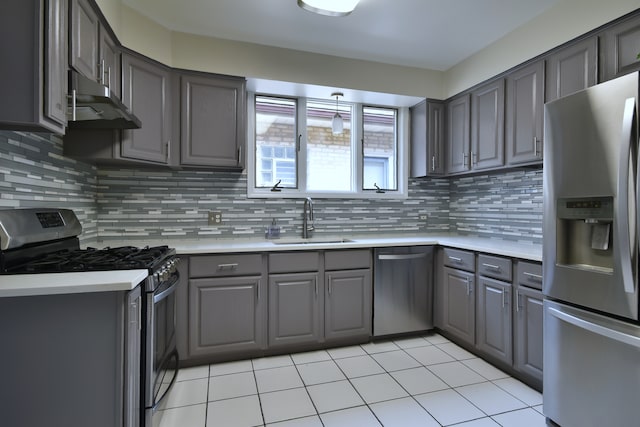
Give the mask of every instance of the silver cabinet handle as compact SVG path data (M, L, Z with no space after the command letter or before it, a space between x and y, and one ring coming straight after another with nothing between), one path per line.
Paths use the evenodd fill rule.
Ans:
M477 165L477 153L476 153L472 151L471 154L471 158L473 165Z
M467 159L468 155L467 153L463 151L463 167L466 167L467 165Z
M462 259L458 257L448 256L449 260L453 261L457 263L463 262L462 261Z
M260 282L259 280L256 284L256 305L260 300Z
M435 156L436 155L432 156L432 171L435 171L436 169L436 160Z
M317 276L314 282L315 282L315 295L317 298L318 294L318 283Z
M378 259L381 260L402 260L417 259L426 257L428 255L425 253L420 253L416 254L400 254L378 255Z
M541 153L542 154L540 149L539 148L539 144L540 140L535 136L533 137L534 151L534 156L536 157L540 157Z
M540 275L539 275L532 273L526 272L521 273L528 278L532 280L541 282L543 277Z
M75 121L76 121L77 100L77 93L75 89L73 89L72 92L72 120Z
M508 291L507 289L503 289L502 298L502 308L505 308L506 305L508 305L507 296L508 298Z
M468 296L472 293L471 285L469 277L466 277L467 295Z
M219 271L228 270L236 270L239 264L237 263L230 263L228 264L220 264L217 266L217 270Z
M501 267L500 266L491 264L483 263L482 266L486 268L498 271L501 271Z
M111 90L111 85L110 87L111 81L111 67L108 67L107 70L107 86L109 90L110 92Z
M170 161L170 145L171 141L169 139L166 143L166 162L169 163Z
M327 282L328 286L328 294L331 295L332 291L332 282L331 275L329 275L328 278Z
M301 142L302 134L299 134L297 140L297 145L296 149L299 153L301 149Z

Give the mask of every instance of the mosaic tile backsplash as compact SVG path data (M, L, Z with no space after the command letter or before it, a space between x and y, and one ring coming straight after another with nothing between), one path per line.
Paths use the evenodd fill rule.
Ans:
M64 157L61 138L46 134L0 131L0 208L39 207L67 207L76 211L83 225L82 244L121 239L127 237L156 239L263 237L266 226L275 218L281 227L284 236L293 237L301 235L302 219L302 200L286 199L246 199L246 175L230 172L192 171L178 171L163 169L96 167ZM535 169L448 179L412 179L409 183L409 199L374 201L358 199L340 200L318 199L314 201L316 236L342 234L372 234L442 232L450 231L459 233L540 243L542 238L542 170ZM218 226L207 226L208 210L222 211L223 223ZM428 221L419 220L420 215L427 214Z

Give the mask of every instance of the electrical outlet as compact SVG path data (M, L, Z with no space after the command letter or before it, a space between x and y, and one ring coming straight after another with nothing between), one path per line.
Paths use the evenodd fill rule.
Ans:
M208 225L217 225L222 223L222 213L219 211L209 211L208 214Z
M428 220L428 215L426 214L421 214L423 215L419 215L419 220L424 221Z

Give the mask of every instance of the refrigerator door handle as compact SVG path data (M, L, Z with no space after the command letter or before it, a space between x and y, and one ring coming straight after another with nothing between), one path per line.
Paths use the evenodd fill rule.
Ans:
M631 151L632 149L633 127L635 112L635 98L628 98L625 102L622 127L622 143L621 148L618 181L618 198L619 202L616 215L618 238L620 243L619 246L621 250L620 257L620 264L624 289L628 293L635 293L635 282L632 267L632 248L629 212L629 180ZM632 237L635 239L635 232Z
M593 333L619 342L640 349L640 337L638 337L620 332L614 329L611 329L596 323L594 323L567 313L552 307L548 307L548 313L559 319L575 326Z

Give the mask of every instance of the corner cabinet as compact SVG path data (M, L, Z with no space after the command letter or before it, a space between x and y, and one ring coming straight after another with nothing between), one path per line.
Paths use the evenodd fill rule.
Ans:
M126 129L122 131L120 156L123 158L146 161L165 165L171 162L172 113L171 90L171 74L170 69L147 58L125 52L123 56L123 102L141 121L143 126L139 129L131 130Z
M2 102L0 100L0 128L12 130L46 131L64 135L67 122L67 101L68 83L67 72L68 62L67 53L68 37L67 0L6 0L5 9L11 12L0 14L0 49L8 55L0 66Z
M246 82L244 78L204 74L193 74L181 73L180 81L180 165L236 169L243 169L246 143Z
M543 158L543 127L544 105L544 84L545 60L541 60L519 69L506 76L506 136L505 141L507 165L515 165L537 163L541 163Z
M410 108L411 124L411 134L410 138L411 154L410 175L412 178L444 174L444 125L445 107L443 103L439 101L426 100Z

